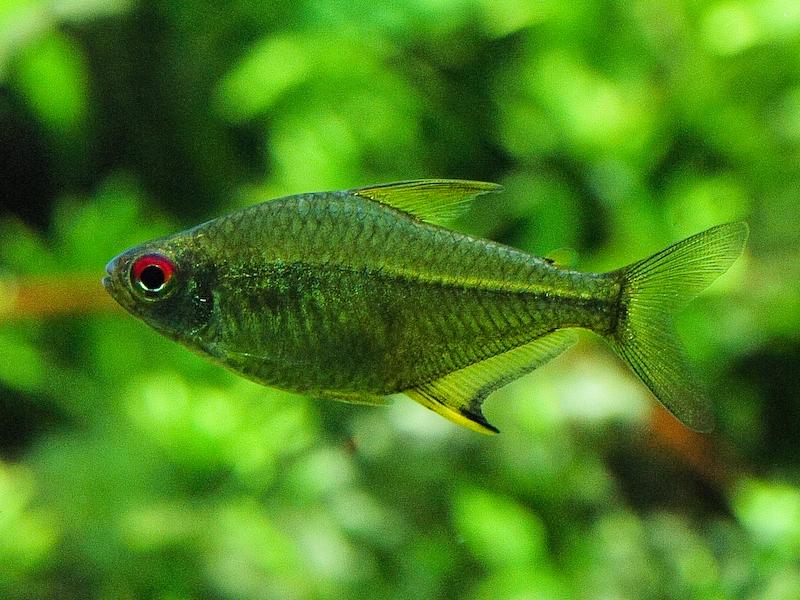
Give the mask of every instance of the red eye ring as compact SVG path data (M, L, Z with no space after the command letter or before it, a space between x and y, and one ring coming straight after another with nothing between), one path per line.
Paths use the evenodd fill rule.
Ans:
M172 279L175 271L174 263L163 255L153 254L148 254L137 259L133 264L131 268L131 277L134 284L141 290L147 294L158 294L164 290Z

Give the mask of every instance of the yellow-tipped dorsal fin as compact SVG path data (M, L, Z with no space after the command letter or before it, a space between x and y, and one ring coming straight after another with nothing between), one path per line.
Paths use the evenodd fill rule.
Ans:
M451 220L467 210L476 196L487 193L498 192L504 189L498 184L474 181L439 179L428 179L397 182L364 187L348 190L348 193L356 195L391 206L397 209L410 214L423 221L435 223L441 223Z

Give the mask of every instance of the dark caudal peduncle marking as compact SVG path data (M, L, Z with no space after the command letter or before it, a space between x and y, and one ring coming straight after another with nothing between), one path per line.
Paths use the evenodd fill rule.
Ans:
M601 333L612 334L617 331L618 324L626 318L627 314L627 307L624 301L624 287L623 283L624 279L623 275L616 272L613 272L608 275L618 283L618 291L615 298L612 303L611 318L610 324L608 330Z

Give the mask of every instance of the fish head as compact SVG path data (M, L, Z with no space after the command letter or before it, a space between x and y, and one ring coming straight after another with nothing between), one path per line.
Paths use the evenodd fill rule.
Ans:
M101 280L107 292L125 309L164 335L190 346L198 346L203 331L210 322L213 312L214 299L212 291L213 268L194 250L189 249L177 239L155 240L130 249L114 257L106 266L106 276Z

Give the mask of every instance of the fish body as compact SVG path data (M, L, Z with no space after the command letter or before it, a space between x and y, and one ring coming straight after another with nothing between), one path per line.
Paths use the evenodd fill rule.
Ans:
M745 224L729 224L708 231L626 269L601 274L577 272L504 245L455 232L435 223L464 209L476 195L500 190L495 184L446 180L421 180L342 191L296 195L265 202L124 252L109 263L105 287L122 306L167 336L259 383L311 395L353 402L381 403L386 395L403 393L459 424L484 432L496 431L481 414L481 403L490 392L559 354L575 341L574 328L586 328L606 338L673 413L696 430L710 428L709 404L688 372L669 321L672 310L720 275L741 251L747 232Z

